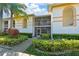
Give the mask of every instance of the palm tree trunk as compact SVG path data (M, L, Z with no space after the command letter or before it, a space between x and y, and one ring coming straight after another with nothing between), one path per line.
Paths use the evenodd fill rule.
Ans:
M11 17L10 24L10 28L13 28L13 13L11 9Z

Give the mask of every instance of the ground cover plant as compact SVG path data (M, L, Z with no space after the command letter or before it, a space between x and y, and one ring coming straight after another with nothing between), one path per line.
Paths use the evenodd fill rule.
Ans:
M28 39L28 37L23 35L18 35L15 37L8 35L3 35L5 36L1 35L0 38L0 45L4 45L13 46L19 44Z
M31 46L27 49L26 50L24 53L27 53L31 55L40 56L79 56L79 50L72 50L71 52L67 51L69 52L66 51L64 54L64 52L60 52L58 55L58 52L53 54L50 54L45 51L41 52L37 51L36 48L35 48L32 46ZM62 53L63 53L63 54L62 55Z
M25 53L28 53L33 55L42 56L79 56L79 40L71 40L73 39L69 40L65 39L61 40L43 40L39 39L38 41L38 39L34 39L32 42L32 46L31 46L27 49L26 49Z

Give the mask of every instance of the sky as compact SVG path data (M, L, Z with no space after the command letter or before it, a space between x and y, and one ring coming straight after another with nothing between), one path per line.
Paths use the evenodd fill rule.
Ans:
M42 15L49 13L48 12L48 4L46 3L25 3L27 7L26 13L27 12L29 14Z

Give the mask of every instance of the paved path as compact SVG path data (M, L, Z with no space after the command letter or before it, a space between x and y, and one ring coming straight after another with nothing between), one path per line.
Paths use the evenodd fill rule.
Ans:
M0 56L33 56L33 55L22 53L20 52L24 52L32 43L32 41L33 40L29 39L24 42L20 44L13 47L4 46L0 46Z
M30 39L29 39L24 42L20 44L13 47L12 48L14 51L19 52L23 52L32 44L32 40Z
M16 52L12 50L9 50L1 48L0 49L3 49L5 51L0 51L0 56L35 56L33 55L32 55L20 52Z

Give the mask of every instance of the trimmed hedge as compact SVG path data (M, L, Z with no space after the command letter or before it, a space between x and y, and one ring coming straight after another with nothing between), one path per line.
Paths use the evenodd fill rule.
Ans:
M32 33L21 33L19 34L28 36L28 38L32 38Z
M28 39L28 37L23 35L18 35L17 37L13 37L9 35L4 35L6 36L0 36L0 45L4 45L13 46L23 42L24 41Z
M52 52L63 51L70 50L79 49L79 40L52 40L54 41L50 40L38 40L36 39L32 41L33 43L33 47L34 47L40 50L45 51Z
M3 32L1 32L0 35L1 36L9 35L7 33Z
M56 39L74 39L79 40L79 34L53 34L53 38Z
M51 39L50 34L45 34L47 33L43 34L40 35L41 39L50 39L50 37Z

